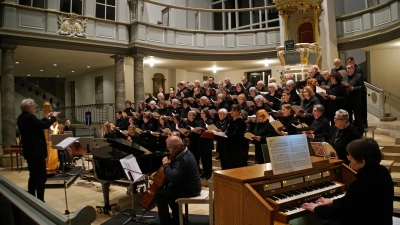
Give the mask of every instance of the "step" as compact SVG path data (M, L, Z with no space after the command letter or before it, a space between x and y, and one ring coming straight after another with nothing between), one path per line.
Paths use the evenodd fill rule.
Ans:
M396 119L396 117L386 116L384 118L380 118L380 121L395 121Z
M394 153L388 152L390 153L383 152L385 153L382 153L384 159L387 160L393 160L396 164L396 162L400 162L400 153Z
M400 162L398 163L395 162L392 167L391 170L391 172L396 172L400 173Z
M392 178L393 182L398 183L400 182L400 173L398 172L392 172L390 173Z
M400 213L400 202L397 201L393 201L393 212L396 213Z
M391 115L391 113L385 113L385 117L390 117Z
M375 130L375 134L378 134L388 136L396 140L394 144L400 144L400 130L397 130L398 126L395 126L396 129L392 129L378 128Z
M400 187L396 186L394 186L394 196L396 197L400 197Z
M381 152L384 153L400 153L400 145L386 145L388 146L384 145L386 146L381 147Z

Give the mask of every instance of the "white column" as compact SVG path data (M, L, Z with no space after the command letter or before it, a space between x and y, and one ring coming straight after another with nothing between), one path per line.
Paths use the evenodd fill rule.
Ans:
M335 1L323 0L321 4L323 10L319 18L320 19L319 26L320 41L319 44L321 47L322 56L321 69L330 71L333 67L333 60L338 57L337 40L336 27L336 23L335 10L329 10L335 8Z

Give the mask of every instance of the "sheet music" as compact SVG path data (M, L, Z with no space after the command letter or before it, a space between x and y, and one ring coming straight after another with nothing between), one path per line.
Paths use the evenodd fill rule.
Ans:
M78 137L69 137L65 139L56 145L54 145L51 147L59 150L63 150L65 149L75 142L80 138Z
M218 132L214 130L212 131L214 134L215 135L227 138L227 137L225 133L226 132Z
M312 166L308 149L307 139L306 135L302 134L303 135L295 135L272 137L266 138L267 140L268 148L271 160L272 167L274 175L305 169L312 168Z
M144 175L142 173L136 159L133 155L128 155L128 156L122 159L120 159L120 162L124 170L127 177L130 181L134 183L142 179ZM132 179L133 177L133 181Z

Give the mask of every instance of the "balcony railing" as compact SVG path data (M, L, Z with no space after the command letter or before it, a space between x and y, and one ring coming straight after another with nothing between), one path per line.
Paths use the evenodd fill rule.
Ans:
M89 111L91 112L92 124L101 124L106 121L113 122L115 117L115 103L106 103L104 104L92 104L86 105L72 106L56 108L56 111L61 111L60 118L61 121L65 121L66 118L70 119L73 124L86 124L86 117L85 113Z

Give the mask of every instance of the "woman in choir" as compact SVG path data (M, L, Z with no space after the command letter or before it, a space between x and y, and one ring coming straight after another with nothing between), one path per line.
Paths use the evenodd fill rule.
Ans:
M146 92L145 95L145 102L147 106L151 101L158 101L157 98L153 97L151 93L150 92Z
M227 114L228 116L228 110L224 108L222 108L218 110L218 120L215 124L215 125L218 129L219 132L225 132L227 127L228 127L228 119ZM216 151L219 153L224 146L225 144L225 138L217 136L214 136L215 141L217 142L216 147ZM220 157L219 154L216 158L217 160L221 158Z
M145 102L143 101L139 101L138 106L138 113L140 114L146 111L145 104Z
M335 114L334 120L335 126L331 128L326 140L335 150L338 156L338 158L343 160L347 166L350 162L347 157L346 148L348 144L354 140L362 138L357 129L352 123L349 123L349 115L347 111L340 109Z
M181 104L179 100L177 99L173 99L172 102L172 107L171 112L174 116L175 114L179 114L181 113L181 109L180 104Z
M316 97L314 92L310 86L305 86L303 89L303 93L304 99L302 100L301 101L300 107L305 111L303 112L296 113L298 117L302 117L302 122L305 122L309 127L313 121L312 110L315 104L321 104L321 103L317 97Z
M179 114L175 114L173 117L173 124L170 125L169 128L172 132L175 131L179 132L179 129L182 128L186 128L186 125L182 118L181 118Z
M308 139L312 139L312 141L323 142L325 141L325 137L329 134L330 128L329 124L329 120L324 116L323 115L325 111L324 107L320 104L316 104L318 105L314 105L313 112L312 112L314 119L310 127L310 128L314 129L312 131L308 131L306 134Z
M270 107L265 104L264 105L265 99L262 95L257 95L254 99L254 100L256 104L254 107L253 114L254 115L255 115L257 111L263 109L269 113L273 112L272 111Z
M212 151L214 148L214 143L212 138L208 138L207 139L206 134L202 134L202 137L200 138L199 145L200 154L203 168L203 174L200 176L203 178L210 179L212 174ZM206 128L209 125L214 124L214 121L211 119L209 111L207 109L203 109L199 112L201 112L201 119L199 124L200 126L201 127L205 129L202 133L210 131L206 131Z
M157 96L158 101L166 99L164 97L164 94L162 93L158 93Z
M207 97L206 96L202 96L200 99L199 104L199 111L200 109L204 109L208 110L209 109L208 107L208 103L209 101Z
M111 129L111 124L109 122L105 122L103 125L103 133L102 138L113 139L115 139L115 133L113 129Z
M172 116L172 115L169 109L167 107L166 109L166 104L164 100L160 100L158 103L158 109L156 111L159 115L164 116Z
M200 156L200 152L199 145L200 135L202 132L201 130L195 131L190 131L193 128L199 127L199 125L198 121L195 120L196 114L196 112L194 111L189 111L188 114L188 118L186 124L186 129L190 130L189 131L189 132L184 133L183 136L187 137L190 141L188 148L193 154L196 160L198 167L199 165Z
M150 115L148 114L143 114L143 120L142 129L143 133L151 133L151 131L155 131L154 126L151 121Z
M186 121L188 116L188 112L191 110L190 105L190 100L186 98L184 98L182 102L183 102L183 107L181 111L180 117L184 120Z
M153 113L154 111L155 113L157 109L156 105L156 101L150 101L150 103L148 105L149 107L147 111L149 111Z
M254 101L254 99L257 95L257 89L255 87L251 87L249 90L249 95L247 97L247 101Z
M289 135L293 135L298 133L296 127L294 126L298 125L298 120L297 122L296 118L292 112L291 105L289 104L285 104L283 105L282 106L282 116L278 119L282 124L284 127L284 129L275 129L275 132L280 135L282 136Z
M136 132L136 128L134 127L136 126L130 125L128 127L128 131L127 129L128 132L126 136L126 139L131 142L135 142L139 137L139 136Z
M216 106L216 109L217 113L219 109L223 109L223 108L227 110L229 110L230 109L228 101L226 100L223 94L218 94L217 97L217 101L213 104L218 106Z
M215 107L213 105L213 104L216 100L217 102L217 99L215 95L214 90L212 88L208 88L206 91L206 97L208 98L208 102L207 104L210 109Z
M200 99L201 95L200 90L198 87L195 87L194 90L193 98L198 99Z
M280 104L280 108L278 109L281 109L282 105L287 104L293 105L293 102L290 100L291 92L287 90L284 90L282 94L282 102Z
M317 94L316 87L319 86L319 85L318 81L314 78L312 78L307 80L306 86L310 86L314 92L315 93L315 97L317 97L320 102L320 104L324 105L325 100L329 100L328 99L327 97L323 97L319 94Z
M242 110L246 111L249 115L250 113L250 111L252 115L253 113L253 111L252 110L254 106L251 107L251 108L247 105L246 96L244 94L240 94L239 96L238 94L237 102L238 100L238 105L240 105Z
M234 94L234 95L238 95L242 94L246 95L246 89L242 83L237 83L235 87L236 89L235 93Z
M255 136L253 137L253 141L255 148L255 159L256 163L260 164L269 163L264 161L264 158L261 146L262 144L266 144L266 138L269 137L275 136L277 135L274 128L272 126L269 122L270 118L270 116L264 109L260 110L256 113L256 118L257 122L252 132Z
M336 72L335 72L330 75L331 86L327 92L329 101L329 105L328 118L330 121L332 127L334 124L334 116L336 111L340 109L343 109L345 105L345 99L347 94L346 89L346 87L341 83L342 81L342 77L340 73Z
M157 143L161 146L158 148L163 150L166 149L166 139L167 139L169 135L163 131L164 129L168 128L168 121L166 117L161 115L158 121L158 128L157 132L158 132L161 134L156 137L157 139Z
M364 138L349 143L346 149L347 151L346 155L350 163L350 167L357 171L356 178L348 187L344 196L334 200L322 197L317 199L315 203L304 203L301 208L314 212L319 219L333 221L329 224L351 225L355 224L370 225L393 225L393 212L394 190L393 181L389 172L384 166L380 165L381 159L381 152L378 144L375 140L368 138Z
M129 125L135 126L135 118L133 116L129 116L131 117L128 117L128 121Z
M244 146L244 134L246 131L246 125L245 121L241 118L241 107L235 103L231 108L231 113L232 119L229 120L228 126L225 135L227 136L226 143L224 146L223 153L220 157L221 165L222 169L228 169L242 167L247 166L248 146Z
M269 93L266 94L265 97L268 102L266 104L272 109L277 111L278 110L279 110L280 103L279 99L281 98L281 95L278 93L277 92L278 87L277 87L276 83L269 83L268 86Z

